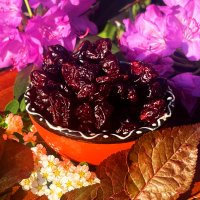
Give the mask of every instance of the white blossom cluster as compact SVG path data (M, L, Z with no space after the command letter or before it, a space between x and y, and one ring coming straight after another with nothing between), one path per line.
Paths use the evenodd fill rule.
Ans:
M53 155L46 155L46 150L40 143L35 147L31 148L34 156L34 170L31 175L28 179L23 179L20 184L24 190L31 190L35 194L39 196L46 195L49 200L59 200L63 194L74 189L94 184L100 182L95 173L89 171L89 167L85 164L76 166L72 164L70 160L61 161Z

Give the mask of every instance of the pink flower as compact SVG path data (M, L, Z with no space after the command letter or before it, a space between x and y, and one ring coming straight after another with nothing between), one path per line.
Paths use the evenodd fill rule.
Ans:
M17 115L13 115L11 112L5 119L5 124L6 122L7 126L5 133L3 135L3 139L5 140L10 139L15 140L19 142L19 139L13 134L16 132L20 134L22 134L23 122L21 116Z
M84 13L94 4L96 0L67 0L69 1L63 0L53 0L47 1L45 0L41 2L42 1L36 0L30 0L30 5L35 8L39 5L41 4L49 9L47 16L51 15L53 12L55 15L55 10L59 12L60 16L68 16L68 22L73 29L74 27L75 34L77 35L81 35L87 31L88 29L91 34L95 34L97 33L97 29L94 23L92 23Z
M30 132L26 134L25 133L23 137L24 143L25 145L29 143L35 144L37 137L36 137L34 132Z
M26 33L22 32L20 32L16 29L12 28L12 29L7 28L5 28L3 32L0 32L0 62L2 62L2 64L0 67L7 67L10 65L19 70L26 66L26 65L30 63L41 64L42 56L43 49L39 40ZM8 33L10 29L10 33L8 35L7 31Z
M160 76L168 78L169 77L174 74L173 64L173 60L169 57L162 57L158 55L153 55L153 54L149 56L147 56L144 60L144 62L151 63L153 68L158 72Z
M21 116L17 115L13 115L11 112L5 119L5 123L7 124L6 133L11 135L15 132L22 134L23 122Z
M15 27L19 25L21 21L22 18L21 15L22 0L9 0L5 1L1 1L0 4L0 22L1 26L11 26Z
M179 98L187 110L191 115L195 110L195 106L197 102L197 100L200 96L200 92L199 88L200 82L200 76L193 75L192 73L181 73L183 74L179 74L172 78L170 81L173 86L178 94Z
M179 8L180 12L176 15L177 17L183 25L183 38L182 45L181 47L183 52L184 52L188 59L193 60L191 61L196 61L200 59L199 51L200 47L200 12L199 14L200 6L200 1L196 0L192 0L187 3L184 8Z
M75 45L76 37L75 33L74 35L70 24L68 15L64 14L62 10L61 10L57 7L53 7L48 10L48 12L43 16L36 16L29 20L26 29L26 33L39 40L40 41L42 46L46 46L58 44L64 45L67 44L67 48L72 51Z
M124 20L126 30L120 39L120 43L121 49L129 60L140 60L151 63L158 73L162 76L167 77L171 75L174 71L172 67L174 61L169 57L181 44L182 36L181 25L177 18L174 15L174 10L167 7L164 8L167 9L167 12L162 12L159 7L154 5L150 5L144 14L140 14L133 23L128 19Z
M86 12L96 1L97 0L42 0L44 1L38 0L29 0L30 5L32 8L36 8L41 4L45 7L50 8L54 6L58 6L60 9L64 9L68 15L72 16L78 16Z
M29 0L29 3L32 8L36 8L41 4L46 7L49 8L57 4L58 2L58 0L41 0L43 1L39 0Z
M38 39L28 35L27 33L20 33L21 39L22 42L18 45L19 48L16 50L12 57L12 64L15 68L19 70L25 67L26 67L26 65L31 63L38 64L38 65L42 63L42 55L43 49L41 44L39 40ZM16 44L17 45L17 41Z
M56 44L60 44L66 47L70 52L75 48L76 38L88 32L93 34L97 32L96 27L88 18L84 13L96 0L79 0L72 0L68 1L62 0L55 0L45 1L41 2L45 6L49 8L46 13L42 16L35 16L27 21L27 25L25 25L23 31L16 26L21 26L21 7L22 1L12 0L0 3L2 10L0 10L0 68L7 67L12 65L19 70L23 69L28 64L33 63L37 65L41 65L42 59L43 47ZM31 3L33 7L37 7L41 1L32 0ZM8 10L7 5L9 8Z
M166 0L164 1L167 5L172 7L172 9L176 9L176 11L175 15L182 25L183 35L183 39L180 47L184 53L187 57L189 59L192 61L196 61L200 59L199 51L200 47L200 11L199 13L200 7L200 1L198 0L176 0L174 1L170 0Z
M4 26L0 27L0 68L7 67L11 65L12 65L12 57L15 52L19 47L20 41L20 38L19 33L17 29L9 26ZM16 45L16 41L19 41L18 44L19 45Z
M170 7L175 6L179 6L183 7L191 0L163 0L166 5Z
M143 60L147 56L152 54L156 54L162 57L165 57L170 55L180 46L182 38L182 32L180 23L174 15L169 13L167 14L163 13L156 5L151 5L147 7L146 12L141 14L137 17L133 23L128 19L124 21L125 26L126 30L120 40L121 49L129 56L127 57L132 57L135 59Z

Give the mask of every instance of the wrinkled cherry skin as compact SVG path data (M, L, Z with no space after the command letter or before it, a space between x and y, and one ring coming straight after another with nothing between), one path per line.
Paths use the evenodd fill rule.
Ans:
M123 122L121 126L117 131L116 129L116 133L129 132L137 128L137 124L136 123L126 122L124 124Z
M44 50L43 61L42 67L44 71L53 74L59 74L62 64L69 60L69 56L70 57L68 52L63 46L59 45L55 45L51 46L47 47L48 48Z
M80 75L78 69L76 65L72 63L67 63L63 64L61 71L62 71L62 74L67 85L76 91L80 89L80 87L82 84L83 80L81 81Z
M108 39L100 39L96 41L94 45L95 47L95 51L99 57L101 59L105 58L105 56L111 52L112 44L110 40Z
M62 93L63 92L58 91L56 92L51 94L49 97L50 106L49 111L52 115L53 121L54 124L57 125L64 127L68 127L69 125L70 118L71 106L71 102L69 98L65 97Z
M92 107L89 103L84 103L80 105L79 105L76 110L75 113L76 117L77 117L81 124L93 124L94 122L94 111Z
M119 74L120 69L119 68L119 62L116 57L112 54L110 54L106 57L100 62L100 64L105 73L109 75L115 75Z
M101 129L102 129L104 125L108 122L113 111L113 106L107 102L101 102L97 104L94 109L95 121L96 128L100 130Z
M149 83L154 79L157 77L158 77L158 73L148 64L142 62L136 61L135 61L131 63L131 72L136 78L136 82L139 82L141 84L145 84Z
M31 83L36 87L44 87L46 84L47 80L47 76L43 71L35 70L31 73L30 77L31 79Z
M144 104L143 108L140 114L140 120L144 122L150 123L150 124L155 122L155 119L157 119L163 115L166 109L166 104L165 100L161 99L156 99L158 100L153 100L150 102L146 104Z
M100 39L93 43L87 40L83 41L75 51L71 53L67 51L64 47L57 45L50 46L45 50L43 64L41 70L34 70L31 74L31 102L39 113L43 114L53 124L90 133L95 132L102 133L100 132L123 134L121 133L131 131L143 125L149 125L155 122L159 117L163 115L166 109L166 101L165 101L167 86L166 82L160 79L154 69L148 64L138 61L134 61L130 64L121 65L116 56L111 53L112 42L108 39Z

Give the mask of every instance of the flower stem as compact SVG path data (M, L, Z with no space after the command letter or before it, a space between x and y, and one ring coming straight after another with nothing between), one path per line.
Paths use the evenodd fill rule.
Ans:
M24 0L28 13L31 18L33 15L33 14L30 7L28 0Z

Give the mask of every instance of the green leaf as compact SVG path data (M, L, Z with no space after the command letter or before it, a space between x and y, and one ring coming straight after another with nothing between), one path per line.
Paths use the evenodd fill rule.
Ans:
M20 111L23 112L26 110L25 98L23 98L20 103Z
M3 120L3 117L1 115L0 118L0 124Z
M137 3L133 5L132 8L132 13L134 17L140 12L141 8L140 4L138 3Z
M116 39L115 38L116 33L117 29L117 27L110 22L108 22L105 27L103 31L97 35L102 38L110 38L112 40Z
M83 165L89 166L87 162L80 162L79 165L81 166L85 166Z
M190 186L194 176L196 165L198 149L197 146L200 140L200 124L196 124L194 125L190 125L171 128L165 128L165 129L147 133L141 137L131 149L128 156L129 170L129 174L126 180L126 187L131 199L141 199L145 200L150 199L160 199L164 200L177 199L178 196L188 190Z
M147 6L151 3L151 0L144 0L144 5Z
M8 124L3 121L0 123L0 127L4 129L6 129L8 126Z
M31 72L33 68L33 65L30 65L28 66L18 73L18 74L15 81L14 88L14 95L15 99L18 99L24 94L29 83L29 77Z
M18 100L14 99L8 103L5 108L5 111L10 112L14 114L18 114L17 113L19 109L19 104Z

